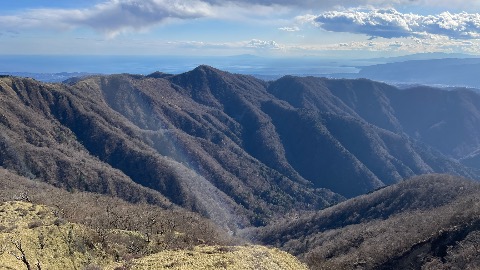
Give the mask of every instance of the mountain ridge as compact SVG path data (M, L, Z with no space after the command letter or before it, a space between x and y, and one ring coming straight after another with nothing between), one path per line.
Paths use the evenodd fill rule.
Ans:
M480 174L473 168L464 166L450 157L458 145L457 137L451 135L453 149L437 149L435 143L420 137L414 138L396 113L402 104L393 102L412 92L367 80L331 80L323 78L286 76L274 82L267 82L248 76L228 73L208 66L200 66L189 72L177 75L148 76L124 74L91 76L71 81L67 84L43 84L30 79L10 77L1 78L2 104L0 127L3 131L0 165L24 175L57 185L67 189L112 194L128 200L162 200L166 206L172 203L202 214L229 228L266 224L276 215L292 211L320 209L349 197L353 197L418 174L437 172L446 172L478 179ZM466 103L462 98L456 106L469 105L469 111L475 112L477 102ZM462 127L464 133L478 131L473 124ZM45 155L51 155L64 163L40 159ZM477 142L471 140L466 148L478 147ZM28 136L29 127L40 131ZM55 154L43 146L55 146ZM448 92L455 97L462 97L458 92ZM135 197L127 193L137 189ZM83 173L94 168L96 173ZM433 94L444 93L434 89Z
M416 269L446 269L462 265L476 268L480 262L470 249L479 244L478 234L480 222L478 218L479 206L478 202L479 184L466 179L439 174L433 175L418 176L400 183L346 201L321 211L300 213L293 217L285 217L268 226L244 231L244 237L251 239L255 242L274 246L295 255L308 264L311 269L351 269L361 264L364 269L402 269L409 267Z
M254 262L259 254L281 254L277 260L304 266L283 253L256 246L244 248L234 246L250 243L273 246L292 254L313 269L395 269L413 265L417 269L467 268L479 265L472 251L479 242L479 184L460 177L480 179L478 157L480 126L480 96L470 91L446 91L429 87L402 89L365 79L349 80L287 76L268 83L250 76L229 73L207 66L200 66L189 72L176 75L157 73L145 76L128 74L96 75L70 80L62 84L41 83L28 78L0 77L0 201L12 204L15 215L44 212L35 203L48 205L56 219L43 223L25 221L32 236L20 238L35 245L24 245L32 249L43 246L41 233L49 226L58 226L59 234L51 234L50 241L65 242L73 253L101 244L102 248L87 249L96 254L104 253L103 259L89 261L113 267L128 265L140 268L155 264L158 259L197 255L207 261L217 256L250 256ZM83 236L68 242L68 233L81 235L75 228L83 227ZM0 229L8 239L15 228L9 225ZM38 257L50 266L48 258L28 252L28 258ZM71 263L84 266L88 261L82 257ZM15 249L16 245L0 245L0 250Z

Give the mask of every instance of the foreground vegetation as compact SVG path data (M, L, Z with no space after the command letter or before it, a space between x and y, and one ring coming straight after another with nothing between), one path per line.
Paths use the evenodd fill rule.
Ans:
M126 261L165 250L186 249L201 245L230 245L242 242L233 239L224 231L208 220L196 214L174 206L166 209L154 205L129 203L117 198L83 192L71 193L46 184L30 180L0 168L0 196L1 208L0 231L4 240L1 248L2 254L0 262L9 264L22 265L22 261L17 259L10 253L21 254L16 245L21 244L32 266L39 260L42 265L55 265L55 267L46 267L42 269L81 269L89 264L98 265L106 265L110 263ZM66 264L60 267L61 263Z
M158 253L131 261L128 265L129 269L171 269L175 270L186 269L212 269L251 270L294 270L304 270L308 269L305 265L299 262L294 256L282 251L261 246L200 246L190 250L171 250ZM117 264L105 268L108 270L114 270Z
M11 201L0 204L0 261L0 269L109 269L113 270L128 269L270 269L308 269L292 255L285 252L260 246L208 246L204 245L179 249L167 248L169 243L185 241L186 237L185 233L175 232L168 234L149 236L137 231L132 231L113 229L99 231L87 226L70 222L58 217L56 212L53 208L21 201Z

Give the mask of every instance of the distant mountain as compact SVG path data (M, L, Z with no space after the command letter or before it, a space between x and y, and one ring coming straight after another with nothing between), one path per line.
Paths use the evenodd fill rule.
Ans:
M467 166L473 167L479 169L480 169L480 149L477 150L466 156L461 159L460 160L461 163Z
M427 53L418 53L401 56L391 57L385 57L379 58L369 59L370 62L375 62L392 63L408 61L417 60L424 60L445 59L449 59L454 58L459 59L476 58L477 56L469 54L457 53L451 53L435 52Z
M431 175L418 177L380 190L367 195L360 196L319 212L301 214L278 220L275 224L249 232L245 235L260 243L276 246L297 256L307 263L311 269L461 269L477 269L480 265L477 248L480 242L480 203L479 199L480 185L466 180L444 175Z
M140 74L150 74L160 65L163 72L177 74L189 71L202 64L213 66L232 73L255 75L269 78L287 75L316 75L324 73L341 73L355 72L359 70L354 67L360 64L356 61L341 59L328 59L313 56L291 57L270 57L250 55L223 56L161 55L41 55L34 56L30 55L0 55L0 74L7 74L19 76L50 79L50 75L55 76L59 73L67 73L84 72L92 74L117 74L121 73Z
M44 84L31 79L0 77L0 166L24 176L72 191L86 191L112 195L134 203L145 202L163 207L179 206L197 212L223 226L232 229L266 224L276 217L293 211L318 210L341 201L398 182L415 175L436 172L455 174L479 180L478 166L461 164L453 158L462 158L479 148L478 95L469 91L444 91L432 88L403 90L384 84L366 80L331 80L323 78L286 76L273 82L266 82L250 76L232 74L206 66L200 66L191 71L176 75L156 73L147 76L126 74L88 77L68 81L64 84Z
M20 72L0 72L1 75L7 75L21 77L25 77L32 78L36 80L44 82L57 83L76 77L83 77L87 76L92 75L92 73L80 72L71 72L49 73L40 73Z
M359 73L353 76L391 83L408 84L420 84L436 86L444 86L449 87L454 86L480 88L480 82L475 72L480 68L480 58L445 58L441 59L415 60L410 60L362 67Z

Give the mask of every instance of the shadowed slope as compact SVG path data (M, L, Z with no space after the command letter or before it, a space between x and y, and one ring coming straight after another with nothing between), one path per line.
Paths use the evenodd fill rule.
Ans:
M219 119L210 115L212 107L206 107L187 99L163 79L143 78L125 75L106 77L91 77L78 82L72 87L56 85L43 85L27 80L14 79L5 83L5 91L17 89L18 94L12 95L12 102L38 119L34 121L44 128L56 125L64 129L78 142L74 142L94 163L109 167L106 163L124 173L125 181L132 181L160 192L175 203L203 214L229 227L243 226L250 223L262 223L275 211L289 211L295 208L323 207L342 198L326 190L315 190L309 187L306 181L295 183L246 154L239 146L220 131L232 122L218 111ZM35 169L49 170L53 166L27 163L16 156L24 156L31 143L11 151L11 157L5 155L3 165L12 169L29 171ZM64 185L66 179L73 182L71 189L85 190L77 181L58 174L50 173L31 176ZM7 140L4 144L6 153L21 140ZM28 155L35 160L45 159L51 155ZM106 193L105 189L95 189L92 183L87 187L92 191ZM85 181L99 180L104 185L103 178L91 178L88 174ZM126 119L132 115L148 118L145 123L139 118ZM199 135L190 129L196 122ZM18 121L12 114L6 121ZM12 135L22 138L26 133ZM74 159L70 162L79 162L82 158ZM124 112L124 116L111 108ZM144 102L151 102L150 112L148 105ZM164 94L169 99L161 99ZM77 156L79 151L70 154ZM186 109L178 107L177 102ZM204 116L206 121L197 117ZM19 103L18 96L23 96ZM41 135L39 140L46 140ZM57 134L53 131L46 134Z
M461 262L467 265L478 265L476 257L462 258L463 262L454 260L462 251L479 245L477 234L480 229L479 202L480 185L466 180L444 175L430 175L420 176L366 195L360 196L319 212L300 215L290 219L280 220L278 223L248 234L260 243L273 245L302 258L313 269L351 269L359 265L364 269L400 269L408 266L419 270L422 265L428 269L435 269L443 264L447 267L459 266ZM446 249L453 251L447 254Z

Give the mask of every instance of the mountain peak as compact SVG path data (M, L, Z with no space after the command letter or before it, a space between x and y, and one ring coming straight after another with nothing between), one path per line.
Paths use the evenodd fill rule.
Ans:
M202 64L202 65L197 66L196 68L189 72L201 72L207 74L227 74L227 72L223 71L220 70L211 66Z
M156 71L146 76L148 78L165 78L173 76L172 74L162 72L158 71Z

